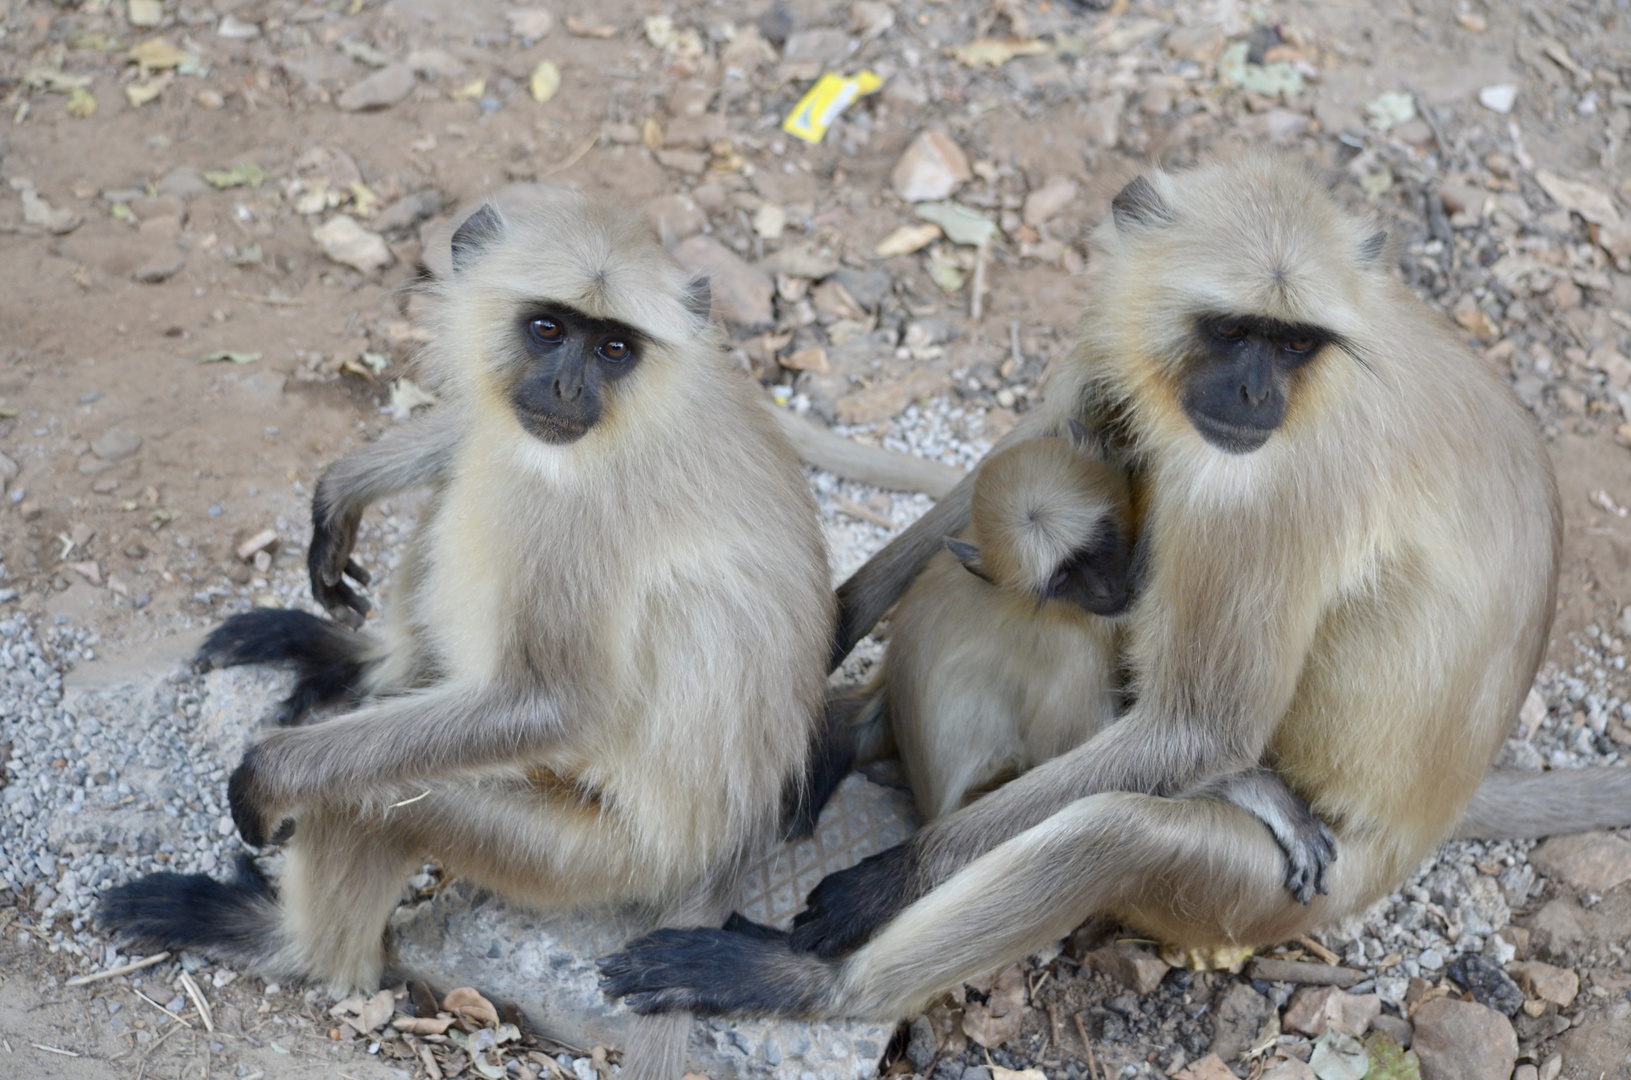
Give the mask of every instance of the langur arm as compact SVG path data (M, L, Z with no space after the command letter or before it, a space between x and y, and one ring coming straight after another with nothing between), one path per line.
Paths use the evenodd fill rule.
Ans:
M1328 894L1328 869L1337 857L1334 835L1303 798L1291 789L1277 773L1264 767L1218 779L1192 795L1199 797L1212 797L1232 803L1250 813L1267 827L1284 853L1287 863L1285 887L1300 904L1308 905L1316 894Z
M371 605L341 579L347 576L362 586L370 584L370 576L351 556L361 516L370 503L396 492L433 481L449 466L462 431L462 418L453 406L442 405L405 427L391 431L376 442L358 447L331 464L319 481L312 501L313 534L307 560L313 595L336 619L358 626Z
M945 542L945 537L959 533L968 524L976 470L963 478L932 509L870 559L837 589L840 611L829 668L836 668L909 586Z
M558 740L566 729L556 700L537 690L475 689L465 686L449 685L398 697L319 725L274 731L249 749L229 781L229 804L244 841L257 846L265 843L269 830L301 803L334 795L355 801L364 790L424 776L441 775L515 760Z

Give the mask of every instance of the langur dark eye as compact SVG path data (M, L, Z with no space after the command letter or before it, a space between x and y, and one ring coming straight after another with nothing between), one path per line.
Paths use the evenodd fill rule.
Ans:
M1054 572L1050 579L1045 593L1050 596L1056 595L1062 591L1068 582L1069 575L1067 569L1061 568Z
M544 317L532 319L528 326L528 332L537 341L550 344L559 343L566 335L565 327L555 319Z
M602 358L615 363L627 359L630 354L630 348L624 341L615 339L603 343L597 351Z
M1315 347L1316 343L1313 338L1298 338L1285 343L1285 349L1290 352L1301 355L1311 352Z
M1215 328L1215 333L1221 338L1232 341L1239 341L1244 339L1247 334L1245 327L1237 323L1227 322L1218 324Z

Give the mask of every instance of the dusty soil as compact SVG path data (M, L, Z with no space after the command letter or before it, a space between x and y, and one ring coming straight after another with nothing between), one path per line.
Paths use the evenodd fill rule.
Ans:
M0 177L0 452L19 466L0 505L1 612L92 632L62 663L96 665L99 679L186 653L199 630L265 593L269 576L300 561L314 478L339 453L389 426L390 382L407 371L422 240L437 223L397 213L389 267L366 274L326 259L309 233L337 210L388 222L399 200L431 191L448 208L517 180L552 179L639 203L688 193L715 237L752 260L807 241L855 268L888 271L896 310L938 328L939 341L865 370L850 386L908 384L985 414L987 435L1025 405L1045 362L1065 351L1077 305L1082 230L1138 168L1277 143L1327 169L1354 203L1373 200L1406 241L1404 270L1427 300L1460 320L1525 396L1547 436L1563 492L1566 563L1548 668L1569 673L1586 657L1604 694L1631 701L1622 662L1631 579L1631 461L1623 434L1625 378L1606 357L1631 355L1631 276L1535 180L1537 168L1590 184L1631 214L1622 144L1631 122L1631 39L1624 1L1531 6L1422 0L1343 6L1307 2L1116 5L1109 13L1054 0L833 5L797 0L769 20L764 0L722 0L668 14L699 38L664 51L643 21L658 7L621 0L553 5L554 28L537 40L520 35L497 0L359 0L322 5L260 0L162 4L162 27L134 29L123 3L0 2ZM181 1028L135 997L130 982L67 990L59 982L79 969L16 928L32 924L29 894L0 895L19 921L0 941L0 1036L26 1076L386 1076L417 1063L370 1059L363 1044L329 1040L321 1006L246 979L216 991L217 1035ZM915 218L890 188L890 171L913 136L929 125L949 131L976 165L967 200L1005 219L979 323L968 317L968 286L953 296L934 285L924 255L873 256L882 237ZM1561 1048L1565 1076L1631 1075L1631 1024L1612 1013L1623 987L1583 999L1567 1033L1525 1043L1535 1063ZM820 65L823 47L844 72L868 65L890 78L813 147L777 129ZM1223 42L1251 38L1260 58L1298 63L1307 88L1279 102L1219 81ZM1629 973L1623 950L1627 886L1598 901L1574 956L1593 958L1606 988ZM405 98L379 111L343 112L335 102L371 68L355 58L412 62L420 72ZM944 53L977 37L1042 39L1044 53L974 70ZM1496 288L1483 272L1518 245L1556 271L1546 289ZM1043 227L1023 234L1015 210L1055 175L1076 180L1079 193ZM761 334L737 327L744 351L765 383L794 386L825 412L833 403L771 356ZM1528 201L1451 228L1434 202L1451 187ZM125 50L156 36L201 58L173 76L138 72ZM1384 132L1366 127L1363 107L1385 91L1410 92L1429 114ZM827 29L838 42L804 41L816 61L738 46L756 26L773 38ZM269 527L281 537L272 565L254 568L233 557L235 545ZM64 84L40 73L88 77L95 115L72 117ZM547 59L563 76L553 101L533 101L527 79ZM197 173L254 164L262 182L220 189ZM1479 106L1479 90L1500 83L1520 88L1510 117ZM25 188L75 220L29 220ZM125 90L169 77L152 102L133 106ZM753 224L765 205L785 211L787 234ZM126 456L104 440L115 428L142 441ZM338 204L303 214L302 198L327 189ZM204 362L219 351L260 355L251 363ZM1523 915L1570 892L1555 882ZM1026 1060L1079 1056L1068 1044ZM812 339L779 344L782 359Z

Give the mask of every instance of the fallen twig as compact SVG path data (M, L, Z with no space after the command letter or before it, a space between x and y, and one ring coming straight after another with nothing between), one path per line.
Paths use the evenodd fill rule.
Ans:
M208 1032L213 1033L214 1029L211 1011L199 988L189 973L183 971L180 975L180 979L187 994L192 1000Z
M76 1058L82 1055L76 1052L43 1044L32 1043L30 1045L36 1049L64 1056Z
M193 1025L183 1017L160 1004L140 991L132 988L134 994L152 1006L191 1030Z
M100 972L77 976L66 980L65 987L76 987L132 973L162 962L170 957L169 951L163 951L141 959Z

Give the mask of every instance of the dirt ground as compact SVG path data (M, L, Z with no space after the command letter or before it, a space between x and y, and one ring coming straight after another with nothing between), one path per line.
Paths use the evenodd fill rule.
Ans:
M120 2L0 1L0 453L17 465L0 506L1 613L90 631L64 665L97 664L102 676L177 655L224 612L264 594L272 571L300 563L314 478L341 452L391 425L392 387L412 355L421 244L449 208L518 180L556 180L645 205L658 198L751 262L804 244L856 270L888 272L896 309L940 330L926 348L910 341L830 395L782 361L831 337L812 336L787 288L776 327L733 328L755 372L866 428L887 421L840 392L905 386L897 405L939 393L986 414L988 433L1026 405L1044 363L1068 347L1086 227L1138 168L1276 144L1327 169L1349 199L1374 202L1406 241L1403 272L1511 377L1543 426L1564 495L1566 561L1548 668L1573 672L1585 651L1608 693L1631 701L1623 666L1631 575L1631 461L1622 396L1631 373L1631 264L1610 249L1600 204L1562 205L1541 171L1583 184L1631 219L1624 140L1631 123L1631 14L1625 3L1388 0L1372 5L1121 2L1105 10L1059 0L855 2L728 0L678 7L618 0L552 3L547 34L534 11L489 0ZM67 959L8 931L0 945L0 1030L16 1076L424 1076L418 1062L370 1057L365 1040L330 1040L322 1004L240 983L217 990L218 1034L171 1025L123 984L66 990ZM952 295L930 279L934 262L968 262L967 250L876 257L879 241L916 218L891 188L891 171L910 141L928 126L950 133L974 164L965 199L1003 221L978 322L969 317L969 285ZM1561 1046L1565 1076L1631 1075L1631 1024L1612 1017L1625 987L1585 1001L1570 1032L1526 1049L1537 1063ZM784 135L777 126L820 69L886 75L816 147ZM384 234L391 265L365 273L327 259L310 234L340 212ZM1631 985L1623 944L1628 902L1624 885L1592 906L1578 954ZM1228 41L1250 41L1257 61L1291 64L1303 87L1279 98L1232 85L1218 73ZM416 70L402 98L378 110L344 111L344 90L391 63ZM978 38L1039 43L999 66L972 67L948 53ZM1058 176L1076 183L1075 196L1043 223L1020 221L1025 197ZM1428 111L1385 131L1367 125L1365 106L1393 90ZM234 557L236 545L270 527L282 545L260 568ZM1488 278L1487 268L1516 253L1538 260L1525 288ZM142 68L127 50L158 38L190 57ZM528 82L546 59L561 75L552 100L534 101ZM1483 88L1518 87L1509 116L1478 104ZM30 917L28 896L0 894L0 922Z

